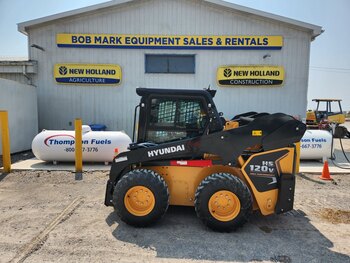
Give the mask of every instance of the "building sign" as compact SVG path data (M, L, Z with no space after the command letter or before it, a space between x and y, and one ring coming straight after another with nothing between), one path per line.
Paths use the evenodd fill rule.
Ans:
M264 65L256 66L244 66L237 65L233 66L223 66L218 68L217 75L217 79L218 85L223 86L279 86L283 84L284 80L284 68L281 66L262 66Z
M94 48L129 48L152 49L281 49L283 45L283 36L197 36L151 35L130 35L108 34L57 34L57 47Z
M89 64L55 64L54 69L54 77L57 83L64 84L75 84L98 85L107 85L120 84L122 76L120 65Z

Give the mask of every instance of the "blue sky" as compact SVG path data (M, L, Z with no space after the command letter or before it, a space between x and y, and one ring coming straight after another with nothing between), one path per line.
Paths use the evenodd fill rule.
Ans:
M309 108L313 108L312 98L339 98L343 99L343 110L350 110L350 86L347 81L350 77L350 53L348 49L350 42L350 32L349 28L350 22L350 0L295 0L291 1L283 0L231 0L231 2L275 14L322 26L326 31L311 44L311 52L309 86L309 92L308 96ZM62 0L58 1L38 0L0 0L0 58L17 57L27 57L27 37L17 31L17 23L57 13L104 2L106 0Z

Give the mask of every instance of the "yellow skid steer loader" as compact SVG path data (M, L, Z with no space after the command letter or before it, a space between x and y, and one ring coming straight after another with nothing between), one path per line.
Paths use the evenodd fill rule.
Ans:
M140 103L135 109L134 135L137 112L138 116L137 142L130 144L129 151L120 153L113 162L106 188L105 205L114 207L120 218L128 224L136 226L147 226L159 220L165 213L169 205L194 206L196 213L206 226L217 231L231 231L244 224L253 210L259 210L264 215L285 213L293 208L297 154L295 143L300 141L306 129L306 125L288 115L281 113L272 114L251 112L239 115L227 122L218 111L213 100L215 90L178 90L137 88L137 94L142 97Z

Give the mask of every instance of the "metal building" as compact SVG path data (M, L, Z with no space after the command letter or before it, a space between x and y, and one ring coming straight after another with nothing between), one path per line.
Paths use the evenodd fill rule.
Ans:
M96 5L25 22L18 24L18 30L28 36L29 61L37 61L37 71L32 80L38 91L39 129L70 129L76 117L81 117L85 123L105 123L110 130L124 130L131 134L133 123L133 111L139 100L135 92L136 86L181 89L201 89L209 87L218 90L215 100L218 108L227 119L245 111L271 112L282 112L303 117L306 113L310 47L310 42L323 32L321 27L218 0L119 0Z
M0 78L11 80L24 84L32 84L32 80L33 76L37 73L36 68L36 63L35 61L31 61L21 60L20 61L14 60L9 60L5 61L0 61Z

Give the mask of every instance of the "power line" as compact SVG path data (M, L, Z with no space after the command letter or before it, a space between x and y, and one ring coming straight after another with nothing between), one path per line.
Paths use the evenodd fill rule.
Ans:
M349 74L350 74L350 69L342 69L332 68L314 67L310 67L310 70L315 71L319 71L332 73Z
M346 71L350 71L350 68L338 68L328 67L324 67L310 66L310 68L314 69L318 69L331 70L335 70Z

